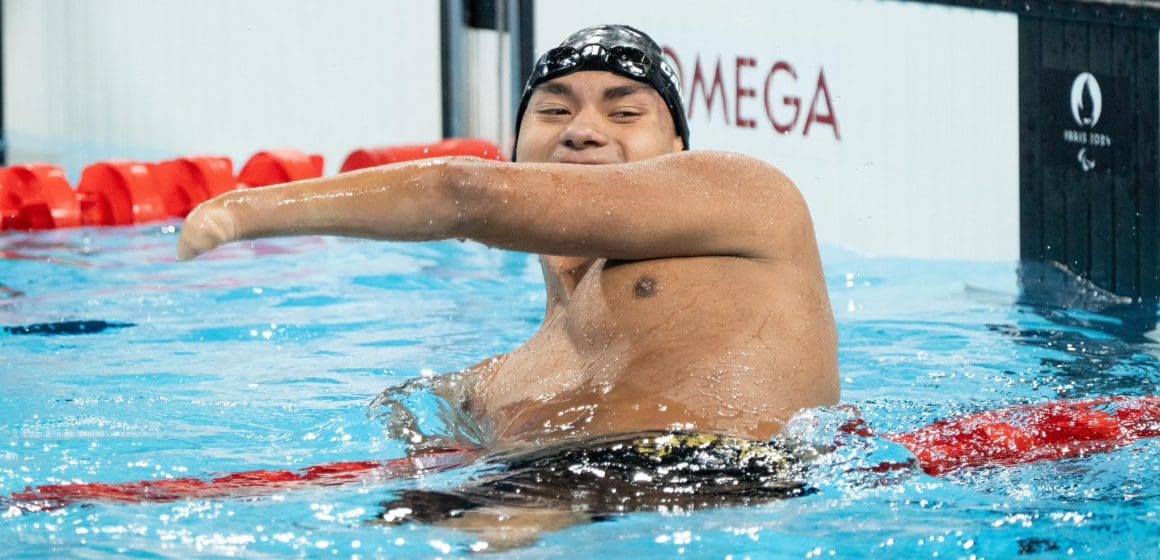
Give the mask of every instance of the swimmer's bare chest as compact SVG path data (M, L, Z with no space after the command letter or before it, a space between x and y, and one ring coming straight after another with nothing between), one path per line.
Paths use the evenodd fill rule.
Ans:
M523 346L487 365L472 398L474 412L485 417L498 441L524 441L672 429L692 429L763 438L774 434L800 398L797 378L819 373L801 371L808 355L832 350L810 342L803 334L832 322L824 290L811 299L795 277L778 280L765 264L734 257L673 258L631 262L554 257L543 258L548 294L546 318L539 331Z

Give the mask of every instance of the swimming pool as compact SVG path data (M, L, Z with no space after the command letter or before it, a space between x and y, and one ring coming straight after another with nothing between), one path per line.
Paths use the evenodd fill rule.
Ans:
M466 243L392 244L312 237L235 244L189 264L174 262L175 224L156 226L4 235L0 240L0 335L0 495L64 481L107 482L198 476L252 469L296 469L317 463L401 457L406 447L367 415L367 404L389 385L471 365L483 357L512 349L537 329L544 304L539 268L534 258ZM1116 452L1069 460L962 471L937 479L912 470L875 472L872 466L909 457L906 449L880 438L847 438L839 449L819 460L809 474L812 495L760 506L681 513L637 513L544 535L537 545L504 553L512 557L598 557L831 558L954 558L1160 556L1160 443L1148 439ZM869 258L826 247L822 253L840 333L843 395L879 433L910 431L938 419L1021 403L1102 395L1153 395L1160 370L1156 344L1108 334L1117 319L1088 312L1034 308L1018 303L1017 264ZM452 487L475 473L467 469L401 481L286 492L258 498L201 500L154 504L73 506L50 512L1 511L0 554L22 557L188 556L457 557L483 547L474 535L421 525L390 527L366 523L402 489ZM822 410L793 424L801 434L825 442L842 413Z

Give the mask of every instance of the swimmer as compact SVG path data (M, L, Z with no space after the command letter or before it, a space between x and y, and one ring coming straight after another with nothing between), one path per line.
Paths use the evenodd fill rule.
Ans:
M837 336L809 210L795 185L775 167L743 155L689 149L689 133L676 76L656 43L644 33L626 26L598 26L578 31L539 59L525 88L517 116L514 164L453 157L404 163L271 187L230 192L202 204L189 215L179 239L178 256L187 260L228 242L285 235L336 235L398 241L426 241L467 238L498 248L540 254L547 292L546 318L531 339L510 353L486 359L458 375L457 402L483 429L483 444L497 452L555 447L565 442L653 433L700 434L762 442L776 436L789 418L802 409L838 403Z

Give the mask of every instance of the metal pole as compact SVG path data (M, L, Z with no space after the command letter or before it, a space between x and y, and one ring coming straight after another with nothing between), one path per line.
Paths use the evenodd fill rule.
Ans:
M4 21L3 17L4 9L4 2L0 0L0 167L7 165L7 137L5 133L4 116L4 66L3 62L4 54L3 44L4 42Z
M509 51L512 47L509 16L511 5L511 0L494 0L496 41L496 84L497 88L495 102L497 128L494 137L501 149L506 151L506 147L509 141L510 129L505 118L505 108L510 95L505 96L505 81L502 76L506 66L510 66L510 59L505 52L505 48ZM505 47L505 36L508 40ZM509 75L512 68L508 67Z
M534 42L534 0L506 0L508 6L505 11L509 41L510 87L509 119L505 124L505 137L513 131L516 123L512 122L516 114L524 86L529 76L535 61Z
M465 32L465 0L442 0L440 19L441 43L442 130L443 138L450 138L463 136L465 132L465 124L464 111L466 107L465 94L464 38Z

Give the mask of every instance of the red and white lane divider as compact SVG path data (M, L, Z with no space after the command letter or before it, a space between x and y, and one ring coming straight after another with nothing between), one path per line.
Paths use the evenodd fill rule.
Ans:
M266 186L323 176L324 159L321 155L311 155L290 149L261 151L251 157L235 177L233 162L225 156L207 156L179 158L158 163L111 161L94 163L84 169L80 183L74 191L60 167L44 164L26 164L0 168L0 231L39 230L85 226L122 226L183 217L201 202L230 190ZM449 156L471 156L500 161L505 159L498 147L488 141L475 139L451 139L432 144L358 149L349 154L340 172L419 159Z

